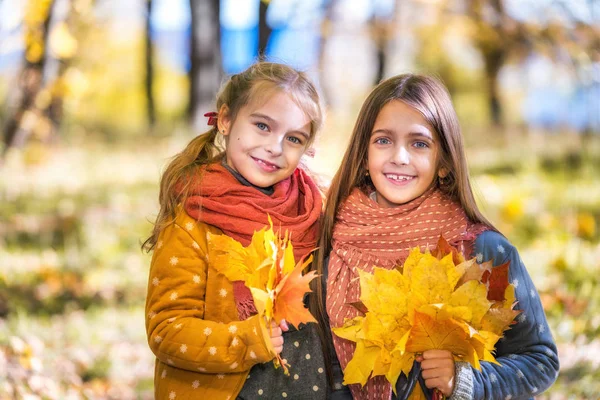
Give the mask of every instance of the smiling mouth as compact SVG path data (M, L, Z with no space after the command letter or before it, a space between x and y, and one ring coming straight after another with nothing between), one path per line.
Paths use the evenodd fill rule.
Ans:
M402 182L407 182L412 180L416 178L415 176L402 175L394 174L384 174L384 176L388 179L392 181L401 183Z
M277 165L258 158L252 157L251 157L257 164L260 168L267 172L273 172L278 170L281 168Z
M388 180L395 184L404 184L409 182L416 178L416 176L407 175L389 174L383 174Z

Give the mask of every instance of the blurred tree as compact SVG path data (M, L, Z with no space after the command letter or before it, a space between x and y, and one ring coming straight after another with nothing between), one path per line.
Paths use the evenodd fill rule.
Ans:
M520 62L534 52L538 52L546 54L557 62L575 66L583 54L589 54L593 50L588 45L595 42L586 35L578 35L578 29L573 30L569 25L582 26L588 26L598 39L598 29L579 20L568 3L562 0L556 0L545 6L540 6L540 12L544 12L551 8L563 8L562 19L553 19L542 25L531 20L527 21L516 19L507 12L504 0L466 0L467 14L474 26L471 32L471 39L482 55L486 77L488 105L492 122L500 127L503 123L503 112L498 79L500 71L507 62ZM586 2L590 8L590 15L593 15L593 1Z
M258 53L258 57L263 57L266 55L266 51L268 43L272 30L267 21L267 14L268 8L270 4L270 0L259 0L259 30Z
M190 55L191 59L190 78L190 99L188 111L188 117L194 127L199 127L201 123L202 111L214 106L214 97L219 88L223 72L221 62L220 35L220 0L190 0L191 18L191 48Z
M44 87L49 93L50 102L46 110L40 103L41 109L51 122L51 128L46 135L52 135L57 132L63 118L63 106L64 100L70 93L68 79L68 72L72 66L74 57L78 54L79 49L78 42L73 32L80 31L87 23L86 18L93 8L94 0L90 1L84 4L69 0L55 0L55 8L60 7L60 13L54 11L49 41L49 48L51 57L46 64L44 73L46 81Z
M37 97L43 86L43 72L48 53L49 28L54 4L54 0L31 0L27 4L23 24L25 49L23 65L16 83L13 100L14 104L9 104L10 110L3 131L4 155L12 145L23 145L37 120L34 109Z
M324 9L323 18L321 22L320 41L319 46L318 65L318 69L320 76L322 83L325 79L325 70L326 72L325 58L328 38L333 33L334 17L334 11L337 0L323 0L323 5ZM322 100L325 105L329 104L332 95L329 93L327 85L322 84L320 85L322 92Z
M80 28L85 23L82 19L85 14L91 11L94 1L76 2L69 0L47 0L41 1L31 0L26 6L23 20L24 30L25 56L14 91L11 111L6 121L3 134L4 154L13 146L22 146L31 136L39 142L46 142L53 138L58 129L63 117L63 101L69 93L69 73L72 62L78 51L78 42L72 32Z
M493 123L498 126L502 125L503 119L499 88L498 75L508 57L509 51L518 44L525 44L528 39L520 22L516 21L507 14L502 0L467 0L467 12L475 26L472 39L483 57L487 89L489 113Z
M377 59L377 70L374 81L374 86L380 83L384 78L388 60L388 56L390 41L393 40L398 22L397 14L398 14L400 0L394 0L392 9L390 15L380 15L376 12L374 12L368 22L371 35L375 44Z
M154 69L154 56L152 36L152 29L151 20L153 0L146 0L146 17L145 56L145 68L146 66L145 87L148 124L153 127L156 121L156 117L155 104L153 92L154 80L153 81Z

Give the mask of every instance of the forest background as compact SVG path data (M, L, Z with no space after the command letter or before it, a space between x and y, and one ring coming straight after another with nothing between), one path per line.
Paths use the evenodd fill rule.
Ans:
M600 2L596 0L31 0L0 0L0 361L0 398L31 399L151 399L154 358L146 343L143 312L150 255L140 252L140 242L148 236L157 211L158 180L166 162L192 138L208 129L203 113L214 110L214 96L225 76L245 69L259 55L303 69L317 82L327 108L327 121L309 165L328 181L337 168L362 101L375 84L385 78L406 71L438 75L450 89L464 132L472 175L482 210L518 248L538 288L559 350L561 369L557 383L539 399L588 399L600 396L600 63Z

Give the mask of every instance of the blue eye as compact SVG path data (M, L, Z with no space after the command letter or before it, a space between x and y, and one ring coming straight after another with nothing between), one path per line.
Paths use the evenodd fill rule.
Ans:
M255 124L259 129L265 131L269 129L268 125L265 124L261 122L259 122Z
M289 141L295 144L304 144L301 142L303 141L298 138L294 136L290 136L286 139Z
M378 138L373 142L376 144L390 144L391 142L388 138L382 137Z
M429 146L426 142L418 141L419 142L415 142L414 145L417 148L428 148Z

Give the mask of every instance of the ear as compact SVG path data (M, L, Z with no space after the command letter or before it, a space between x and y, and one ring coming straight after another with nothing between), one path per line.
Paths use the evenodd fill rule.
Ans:
M223 104L220 109L218 113L217 129L218 129L220 133L226 136L230 133L231 121L229 117L229 109L227 105Z
M444 167L440 167L438 171L438 177L443 178L445 178L447 175L448 177L449 171Z

